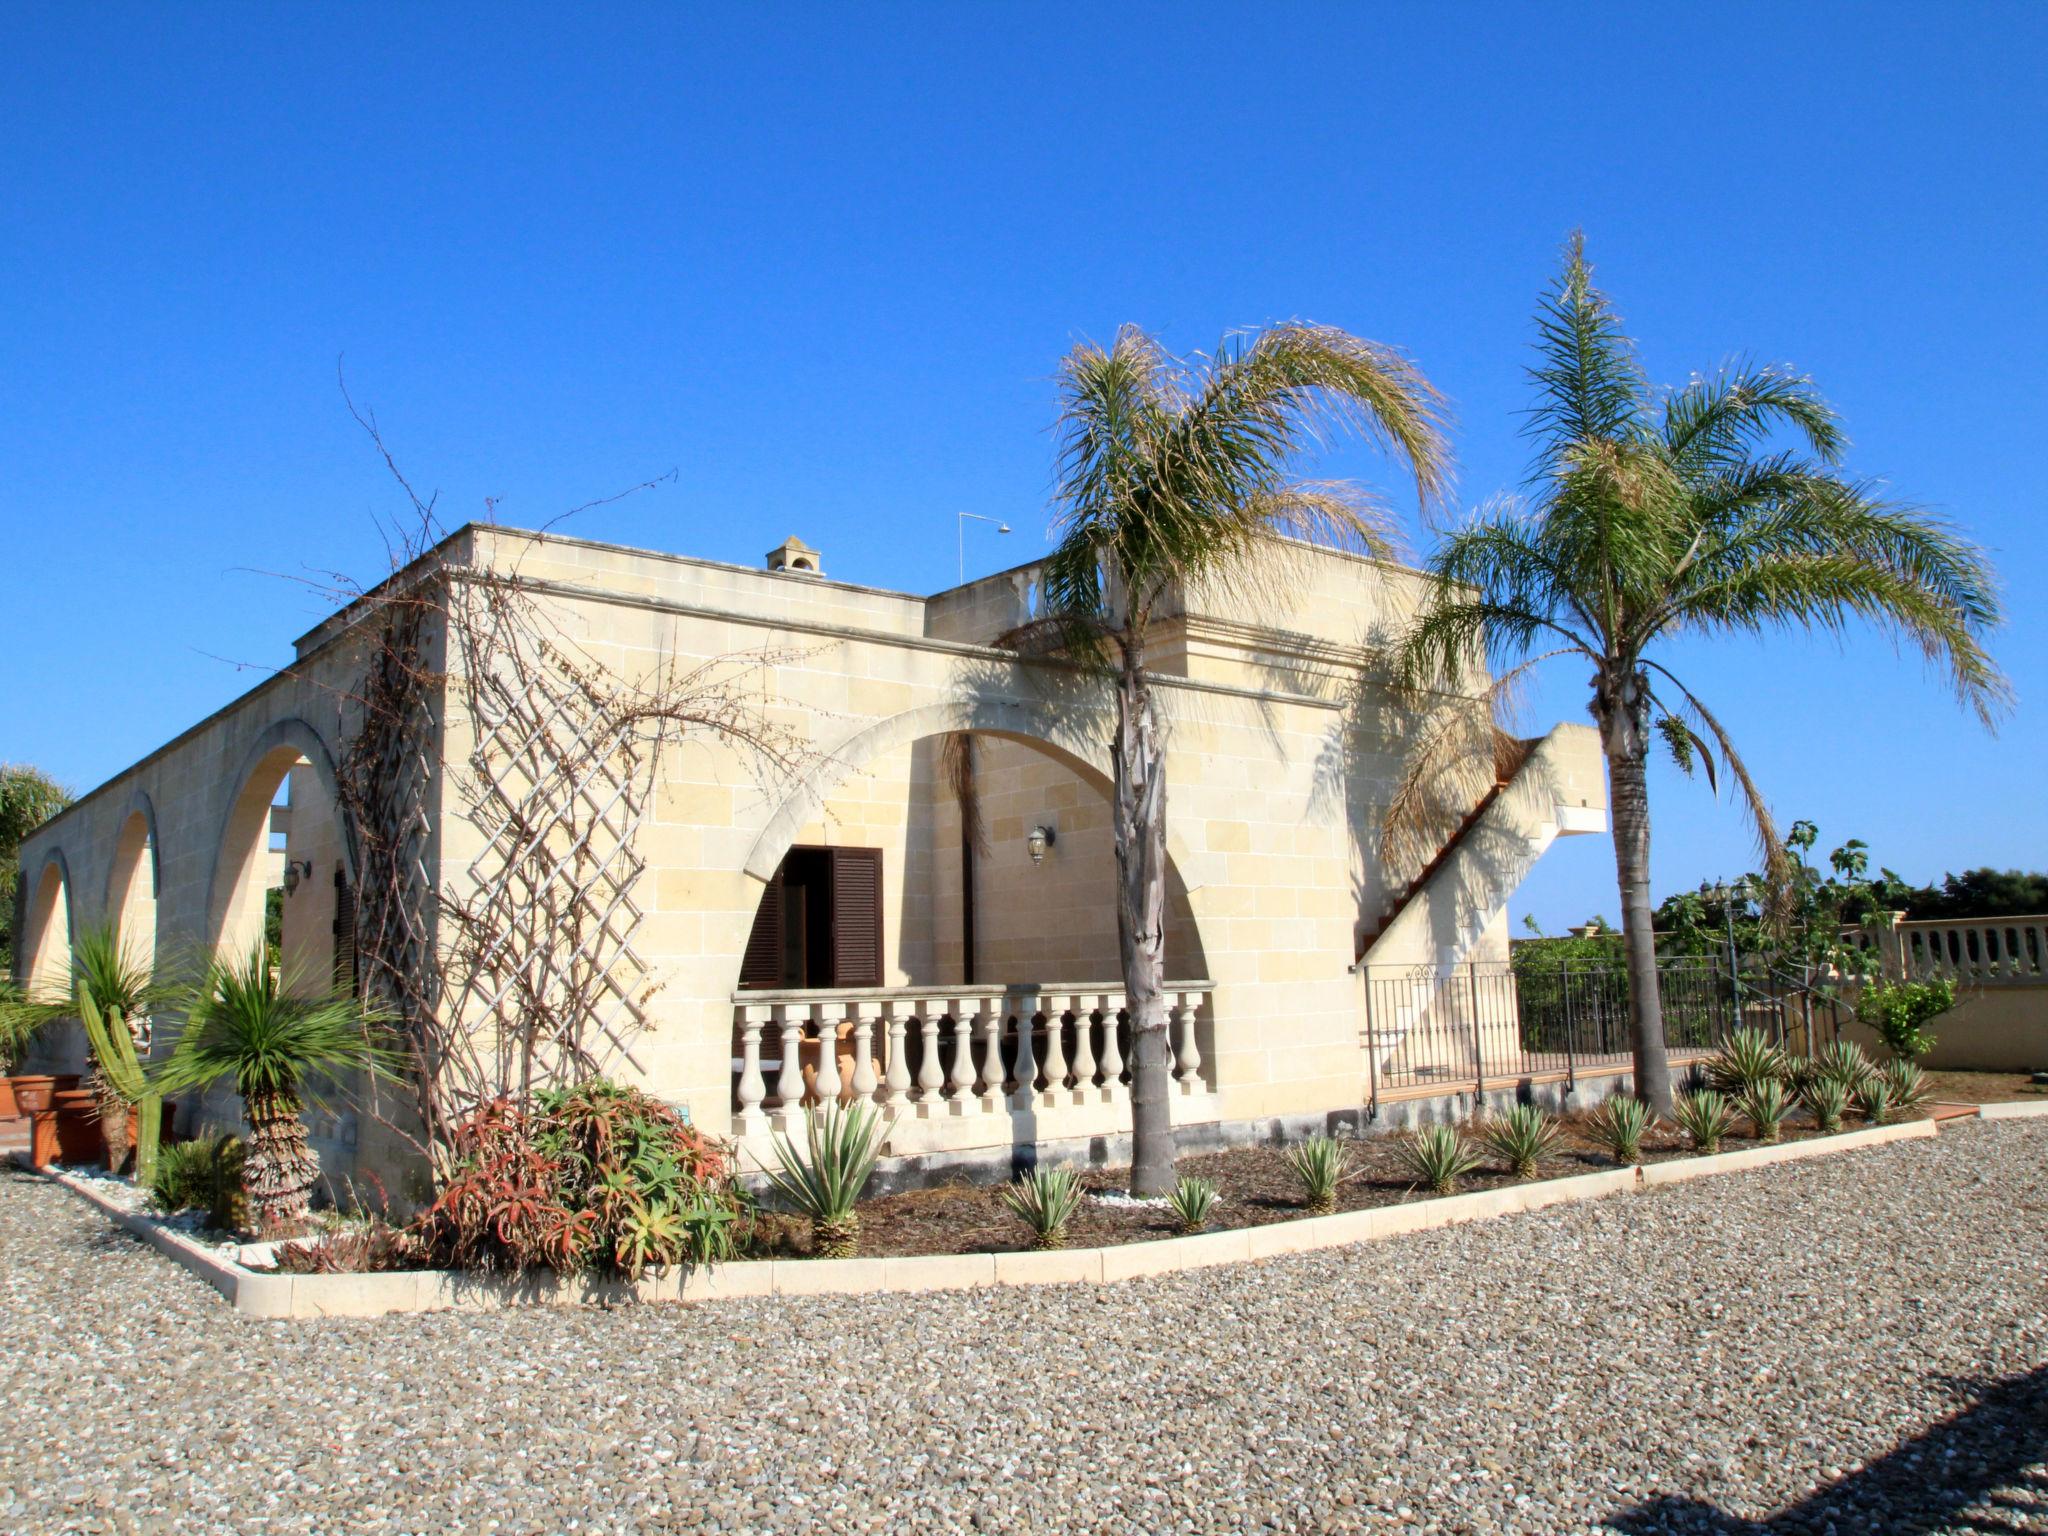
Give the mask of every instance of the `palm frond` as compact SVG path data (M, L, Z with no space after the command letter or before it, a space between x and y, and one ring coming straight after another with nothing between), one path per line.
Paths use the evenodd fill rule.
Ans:
M346 994L300 995L300 977L270 965L261 946L239 962L216 957L185 1001L185 1021L167 1059L155 1075L153 1089L166 1094L197 1089L228 1077L242 1096L291 1093L317 1098L322 1080L361 1070L380 1077L394 1070L399 1060L382 1010Z
M1559 454L1573 445L1638 438L1646 433L1648 385L1634 348L1608 298L1592 284L1592 271L1585 258L1583 233L1575 230L1567 242L1564 269L1540 302L1536 318L1540 363L1529 372L1537 392L1537 404L1529 411L1526 431L1544 444L1536 473L1540 477L1549 475Z
M1681 696L1684 709L1703 726L1719 748L1721 759L1739 787L1742 804L1755 834L1764 865L1767 918L1781 922L1787 914L1792 867L1768 803L1729 733L1713 713L1663 664L1648 660L1644 665L1668 680Z
M1704 471L1719 465L1741 465L1779 429L1791 429L1827 465L1838 463L1848 443L1839 418L1808 377L1783 368L1741 364L1725 367L1710 378L1695 378L1665 399L1662 437L1673 461L1690 473Z

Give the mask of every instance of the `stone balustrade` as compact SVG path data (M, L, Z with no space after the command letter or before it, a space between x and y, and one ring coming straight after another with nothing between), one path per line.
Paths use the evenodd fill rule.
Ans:
M1962 986L2014 983L2048 985L2048 915L1954 921L1936 920L1902 921L1890 929L1888 935L1896 961L1886 969L1914 978L1949 977Z
M892 1155L965 1150L1127 1130L1131 1040L1124 991L1119 982L1059 985L739 992L735 995L734 1134L759 1150L776 1131L801 1132L805 1108L827 1102L872 1102L893 1125L885 1151ZM1179 1120L1213 1118L1212 984L1206 981L1168 981L1166 988L1169 1060Z

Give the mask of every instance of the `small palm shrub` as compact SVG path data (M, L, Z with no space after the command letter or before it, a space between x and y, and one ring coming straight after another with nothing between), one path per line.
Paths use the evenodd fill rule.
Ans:
M212 1132L187 1141L169 1144L159 1151L148 1189L153 1203L168 1215L192 1208L205 1212L208 1227L217 1231L238 1231L244 1222L242 1175L245 1147L238 1137L230 1133Z
M1434 1193L1442 1195L1454 1192L1460 1179L1473 1171L1479 1164L1479 1157L1456 1126L1440 1125L1425 1128L1403 1141L1400 1148L1401 1160L1408 1171Z
M1892 1117L1895 1107L1891 1095L1891 1083L1882 1073L1873 1073L1858 1084L1853 1091L1852 1098L1856 1111L1873 1125L1886 1124Z
M1776 1142L1780 1136L1780 1128L1791 1107L1782 1082L1773 1078L1754 1083L1740 1095L1736 1102L1736 1108L1750 1123L1756 1140L1766 1143Z
M1833 1077L1816 1076L1808 1083L1802 1098L1815 1117L1818 1129L1824 1134L1832 1134L1840 1130L1843 1117L1848 1108L1850 1096L1848 1088L1839 1080Z
M1838 1040L1825 1047L1813 1057L1815 1078L1839 1083L1845 1094L1852 1094L1858 1084L1877 1070L1861 1048L1851 1041Z
M1072 1169L1039 1167L1024 1175L1004 1189L1001 1196L1004 1206L1032 1232L1034 1248L1044 1250L1064 1248L1066 1241L1066 1228L1079 1206L1082 1192L1078 1176Z
M1924 1073L1917 1062L1899 1058L1887 1064L1881 1074L1886 1086L1892 1107L1899 1112L1910 1112L1921 1107L1929 1096Z
M1710 1088L1724 1095L1739 1095L1765 1081L1781 1081L1787 1066L1785 1054L1762 1031L1752 1028L1742 1028L1733 1031L1706 1064L1705 1073Z
M1641 1144L1649 1124L1649 1107L1640 1100L1625 1094L1615 1094L1602 1103L1587 1121L1587 1135L1622 1167L1641 1163Z
M780 1168L766 1171L771 1187L811 1222L816 1252L825 1258L848 1258L857 1255L859 1239L858 1199L879 1155L882 1124L878 1111L871 1106L857 1103L842 1108L836 1104L806 1112L808 1156L801 1154L787 1135L777 1135L774 1145Z
M1167 1202L1183 1235L1201 1231L1206 1225L1217 1199L1217 1187L1213 1181L1185 1175L1180 1178Z
M1533 1104L1516 1104L1503 1114L1490 1118L1480 1131L1480 1142L1518 1178L1532 1178L1540 1161L1554 1151L1561 1136L1555 1117Z
M1715 1154L1732 1126L1734 1115L1727 1101L1721 1094L1710 1089L1684 1093L1674 1103L1674 1120L1697 1151L1703 1154Z
M1350 1170L1350 1148L1330 1135L1312 1135L1287 1154L1287 1164L1302 1188L1305 1208L1313 1214L1326 1214L1334 1208L1336 1190Z

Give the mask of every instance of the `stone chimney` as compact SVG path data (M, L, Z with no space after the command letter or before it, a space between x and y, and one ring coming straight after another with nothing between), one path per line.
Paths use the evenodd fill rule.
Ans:
M822 560L820 552L793 535L766 555L766 568L771 571L808 576L822 576Z

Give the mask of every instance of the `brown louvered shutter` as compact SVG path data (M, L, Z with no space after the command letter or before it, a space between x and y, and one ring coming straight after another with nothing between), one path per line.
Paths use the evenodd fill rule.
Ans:
M740 980L741 989L775 989L781 984L784 955L785 912L784 907L784 885L782 872L779 868L766 887L752 927L743 958Z
M842 987L880 986L882 979L882 890L880 849L832 849L833 986Z

